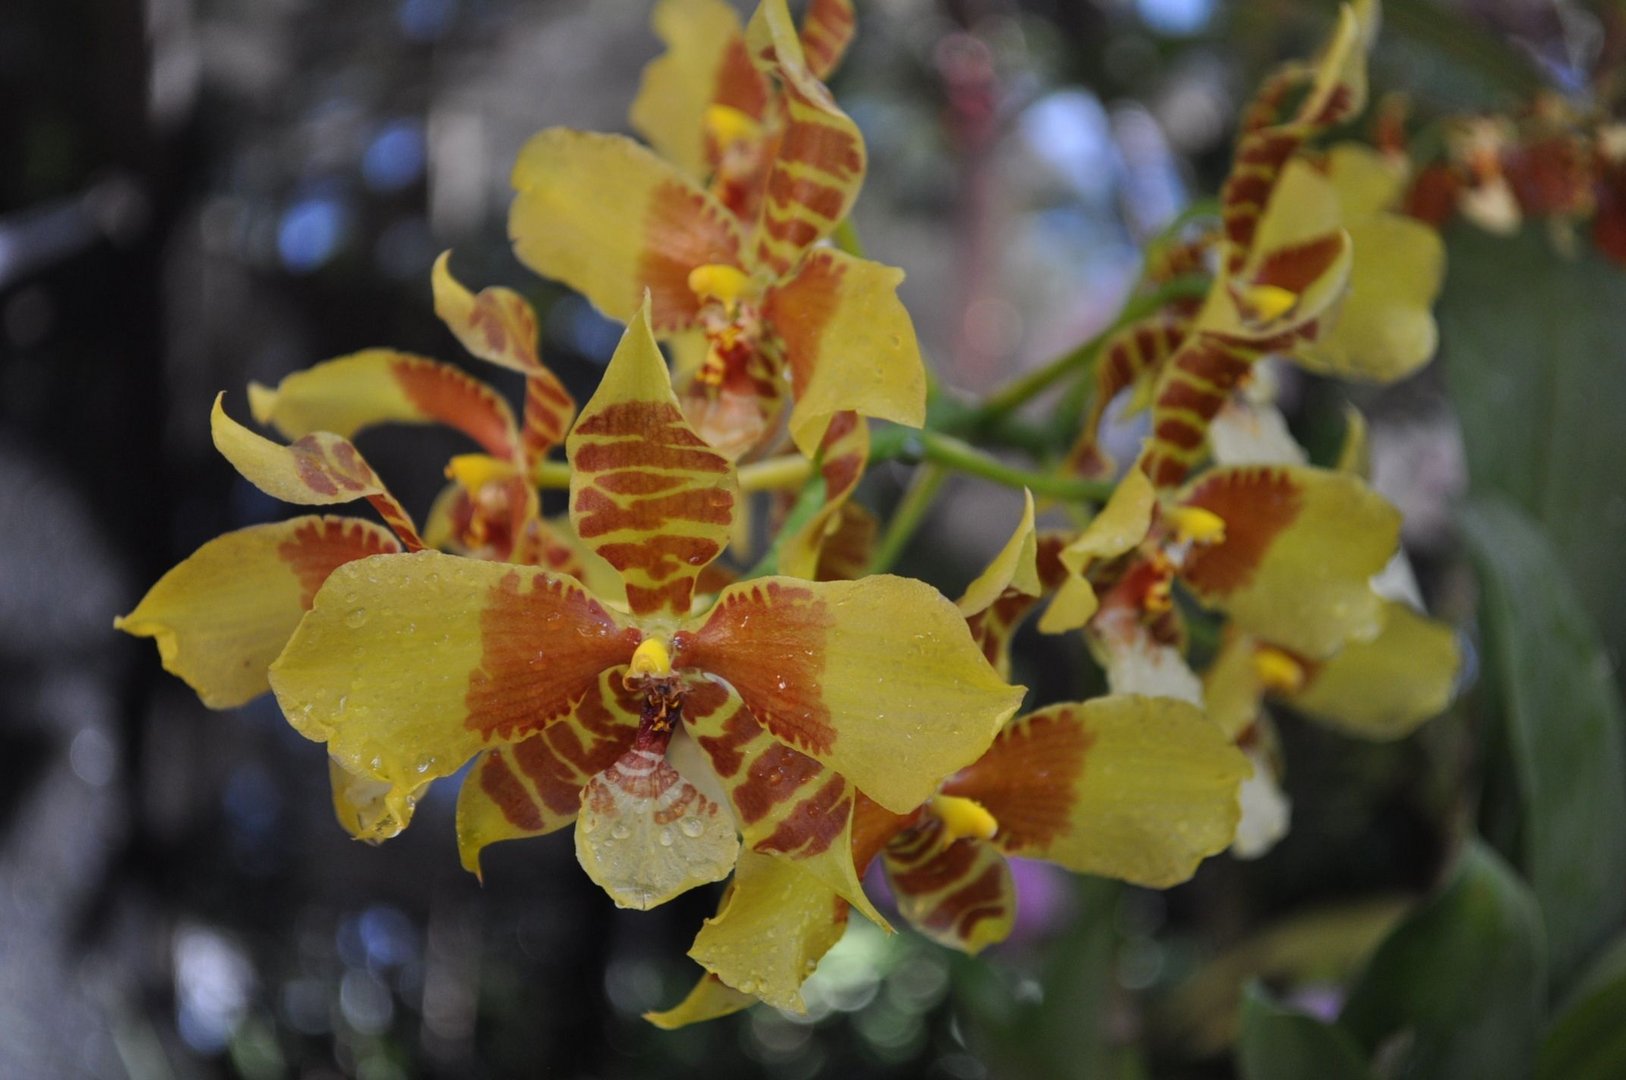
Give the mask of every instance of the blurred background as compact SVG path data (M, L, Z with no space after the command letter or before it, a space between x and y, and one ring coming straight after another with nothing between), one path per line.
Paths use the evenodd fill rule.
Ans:
M638 1018L681 997L699 970L682 955L717 894L705 888L647 915L617 911L578 869L566 835L491 848L483 887L457 867L450 782L433 791L409 832L377 849L352 843L331 818L322 750L288 729L271 698L216 715L159 667L152 646L110 629L164 571L219 532L293 513L250 487L211 449L206 413L217 390L246 417L245 386L374 344L462 362L430 304L429 265L447 247L464 282L518 287L538 305L546 361L585 399L620 332L580 299L523 272L505 245L508 167L526 136L549 124L623 132L641 67L659 51L643 4L550 0L13 0L0 7L0 1077L335 1077L787 1077L1230 1076L1239 986L1251 974L1309 1010L1335 1014L1346 978L1409 903L1438 881L1465 819L1517 850L1516 767L1480 738L1497 721L1475 694L1407 742L1373 746L1284 722L1295 830L1263 861L1210 860L1193 883L1160 895L1024 865L1018 934L977 961L857 923L817 974L806 1019L763 1009L666 1035ZM927 352L948 384L979 392L1079 342L1112 319L1138 267L1138 245L1224 176L1237 113L1274 63L1311 52L1335 15L1331 0L859 0L859 40L832 85L869 140L871 172L855 218L869 255L908 271L904 292ZM1406 540L1434 610L1474 638L1475 587L1452 521L1468 488L1504 494L1539 526L1575 597L1582 644L1569 649L1611 679L1626 631L1617 559L1626 505L1619 483L1622 271L1532 221L1514 238L1453 227L1451 279L1440 308L1445 363L1383 391L1292 379L1283 388L1296 430L1324 459L1350 398L1372 419L1375 484L1407 512ZM1521 108L1541 85L1606 103L1617 10L1535 0L1393 1L1373 65L1374 95L1405 88L1418 116ZM956 484L902 565L954 594L1006 537L1020 507L1013 492ZM364 434L362 449L420 521L457 438L419 428ZM1035 637L1022 639L1028 682L1066 689L1063 654ZM909 475L895 464L871 477L864 497L885 506ZM1514 368L1485 368L1498 344L1517 349Z

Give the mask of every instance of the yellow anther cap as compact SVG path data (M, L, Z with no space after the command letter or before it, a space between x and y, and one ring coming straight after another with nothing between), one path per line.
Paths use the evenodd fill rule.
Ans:
M642 640L634 652L624 681L629 683L634 679L646 677L665 677L672 673L671 659L669 650L665 643L657 638L649 637Z
M760 133L760 124L743 111L724 104L714 103L705 108L703 123L706 131L720 147L756 138Z
M943 824L945 843L951 843L961 838L972 837L987 840L994 836L998 828L997 819L981 804L969 798L939 794L932 797L930 804L931 811Z
M1246 287L1245 294L1247 301L1257 314L1258 318L1265 321L1273 320L1287 313L1298 301L1299 295L1288 289L1268 284L1257 284Z
M1180 541L1189 541L1204 545L1222 542L1225 537L1225 521L1218 514L1200 507L1177 506L1167 510L1166 514Z
M485 454L472 453L454 456L446 466L445 475L472 495L491 482L504 480L514 475L514 470L511 464Z
M687 282L692 292L702 300L715 299L731 307L743 295L749 283L749 277L739 268L724 264L703 264L690 271Z
M1258 646L1252 659L1254 670L1261 684L1268 690L1279 693L1294 693L1303 688L1305 680L1305 671L1301 664L1285 652L1268 646Z

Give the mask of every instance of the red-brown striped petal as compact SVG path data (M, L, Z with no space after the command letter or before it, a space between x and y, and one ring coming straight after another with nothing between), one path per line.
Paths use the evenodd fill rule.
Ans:
M517 449L516 426L509 404L484 383L445 363L384 349L371 349L325 362L287 376L274 390L252 383L248 391L255 421L274 428L291 440L322 431L348 439L367 428L382 423L443 423L469 436L492 456L511 460Z
M699 680L684 697L684 716L690 736L707 756L732 805L746 848L793 861L882 926L886 924L865 897L855 871L851 842L854 791L843 777L774 738L747 709L736 693L720 683Z
M877 575L850 582L809 582L786 578L764 578L725 588L709 613L674 635L674 665L720 677L734 687L758 721L782 742L828 766L890 810L907 813L926 801L943 777L978 757L1020 700L1021 690L1007 686L982 657L957 609L928 585L911 579Z
M915 828L893 840L884 850L883 863L901 915L924 935L941 944L974 955L986 947L1003 941L1014 927L1016 908L1015 886L1004 856L989 842L972 837L947 842L940 819L927 814Z
M637 615L664 610L681 616L689 612L696 576L727 546L738 492L731 462L704 442L685 419L673 393L665 364L650 332L647 307L631 322L592 400L586 405L566 444L571 463L571 515L578 535L625 577L629 606Z
M777 150L768 178L756 235L756 260L776 274L784 274L812 244L830 233L848 213L862 183L867 165L863 139L855 123L838 107L826 87L809 70L784 0L763 0L747 28L747 45L762 68L780 83L784 115Z
M247 480L268 494L283 501L301 505L332 505L365 497L410 551L425 547L410 517L349 440L326 432L315 432L299 438L290 446L280 446L246 429L224 413L223 393L217 396L210 420L215 446Z
M861 479L868 459L870 444L867 423L854 412L836 414L825 432L819 451L820 472L825 484L825 501L823 507L795 534L786 538L782 543L779 562L780 573L793 577L817 578L822 555L827 543L848 519L844 512L848 500ZM858 574L839 574L835 577L856 577Z
M463 782L457 806L457 834L463 868L478 875L481 849L497 841L543 835L574 822L580 807L582 790L593 776L609 768L630 748L641 718L641 701L622 686L622 667L601 673L598 691L585 694L570 713L537 734L511 745L495 747L480 754Z

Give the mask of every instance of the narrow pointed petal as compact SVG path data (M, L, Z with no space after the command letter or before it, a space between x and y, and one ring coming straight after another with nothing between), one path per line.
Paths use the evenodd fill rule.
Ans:
M1115 558L1135 548L1147 535L1157 503L1156 493L1146 475L1138 470L1130 470L1122 478L1105 505L1079 536L1061 549L1057 559L1067 575L1038 624L1041 633L1056 634L1085 626L1100 604L1086 575L1093 562Z
M724 983L715 975L708 972L700 978L688 995L677 1005L667 1010L646 1012L642 1018L663 1030L675 1030L693 1023L719 1018L755 1005L760 1000L754 995L741 993Z
M1398 546L1399 513L1354 476L1301 466L1220 467L1205 474L1182 495L1181 503L1211 511L1226 523L1222 541L1194 549L1180 572L1182 581L1203 604L1226 611L1238 625L1261 638L1312 658L1326 658L1350 640L1372 640L1382 627L1382 603L1370 588L1369 579L1383 568Z
M734 880L716 916L705 922L688 955L734 990L755 997L775 1007L800 1013L806 1011L799 988L846 929L847 905L833 891L792 863L746 850L741 852Z
M498 841L544 835L574 822L581 805L582 791L592 777L610 768L630 749L640 721L640 704L622 685L623 668L615 668L601 674L597 690L586 693L569 714L548 726L543 732L512 744L490 748L479 755L460 788L455 825L463 868L479 876L479 857L483 848Z
M566 444L571 464L571 516L579 537L624 576L630 608L637 614L664 610L682 616L689 612L696 576L726 548L735 513L737 486L731 462L700 439L684 417L671 388L668 372L650 331L647 308L631 322L595 394L584 408Z
M630 320L649 291L652 305L652 326L663 335L692 325L700 302L688 284L690 271L705 264L741 266L741 239L734 216L670 164L625 137L554 128L537 134L522 148L511 177L516 196L509 216L509 234L520 260L542 276L558 280L582 293L611 318Z
M827 248L808 253L788 278L778 283L766 296L764 317L782 342L795 402L789 421L791 433L802 453L812 456L833 417L844 410L917 428L925 419L925 372L911 319L895 293L902 271Z
M525 461L531 469L542 460L550 448L563 442L574 415L575 402L554 373L542 363L539 352L537 319L532 305L514 290L491 286L474 295L449 272L450 251L442 253L433 266L432 281L436 313L472 355L523 374L526 380L524 423L520 437Z
M269 689L266 670L287 643L323 581L340 564L372 555L400 551L399 545L385 529L367 522L348 518L307 516L283 522L248 527L211 540L163 576L130 613L115 619L114 627L135 636L155 638L163 667L184 680L211 709L238 706Z
M828 235L846 217L861 187L867 167L866 149L858 126L839 108L825 86L809 70L784 0L763 0L747 27L747 44L752 55L779 82L784 118L776 155L771 166L755 236L757 262L779 275L787 272L814 243Z
M804 14L799 39L809 72L817 79L824 80L838 67L854 35L855 29L855 15L851 0L812 0Z
M976 800L995 816L1000 826L992 842L1008 853L1044 858L1068 868L1161 889L1188 879L1202 859L1225 849L1232 839L1238 819L1237 791L1250 770L1246 760L1196 706L1169 699L1116 695L1081 703L1052 706L1017 721L1002 733L987 755L944 785L944 792Z
M349 562L331 574L269 675L288 722L308 738L322 742L346 770L390 783L393 808L425 781L454 773L475 754L492 745L522 740L573 713L585 695L598 690L600 673L628 661L641 636L573 581L538 570L483 562L428 551Z
M1368 739L1391 739L1403 737L1450 705L1461 662L1455 633L1449 626L1416 613L1407 604L1386 602L1383 629L1371 642L1351 642L1323 663L1307 663L1304 688L1283 697L1292 707L1345 732Z
M946 844L940 822L929 816L916 829L892 842L883 852L883 863L901 915L922 934L943 945L972 955L1007 938L1015 924L1016 895L1008 863L994 844L969 836Z
M820 445L819 469L825 484L825 502L818 512L795 534L786 538L780 546L779 572L792 577L817 578L822 554L828 540L850 520L845 511L849 499L861 480L868 460L870 441L867 422L855 413L847 412L835 415L825 432Z
M723 879L733 869L740 850L732 816L687 781L664 758L660 750L635 744L615 763L591 779L581 794L581 807L575 830L577 857L586 872L620 907L648 910L696 886Z
M725 0L660 0L651 16L655 32L667 45L666 51L645 67L640 88L630 110L631 126L659 153L697 181L704 181L716 164L708 148L707 109L713 105L726 106L759 123L764 119L769 93L767 81L755 67L747 51L740 17Z
M1123 327L1103 344L1094 367L1094 390L1078 436L1066 459L1067 469L1087 478L1106 479L1113 475L1117 465L1097 442L1101 421L1109 405L1123 390L1155 380L1161 365L1178 350L1191 328L1190 313L1163 311Z
M988 609L1009 590L1030 596L1037 596L1041 590L1037 566L1037 536L1034 518L1035 510L1032 494L1024 489L1024 509L1017 526L1006 543L980 575L969 585L957 603L961 612L969 618Z
M424 546L409 515L348 440L326 432L315 432L301 437L288 447L279 445L256 434L227 416L222 406L223 393L216 398L211 417L211 429L215 445L240 473L263 492L283 501L303 505L333 505L365 497L410 551Z
M690 735L709 761L733 809L746 849L780 857L798 865L883 927L888 925L863 892L855 867L851 840L855 792L843 777L775 739L751 714L737 694L717 682L698 685L685 696L685 717Z
M730 683L760 723L782 742L828 766L883 806L900 813L914 810L932 794L943 777L976 759L1020 703L1023 690L1006 685L983 657L958 610L930 586L911 579L880 575L853 582L808 582L785 578L762 578L725 589L710 612L674 638L676 665L705 671Z
M329 775L335 816L343 828L354 838L375 844L399 834L409 824L417 802L428 787L427 783L415 790L399 805L391 805L391 784L347 771L339 762L329 757Z
M251 383L249 394L255 421L274 428L290 440L325 431L348 440L361 430L383 423L445 424L466 434L492 456L511 459L517 448L515 419L506 401L488 386L448 364L386 349L370 349L322 363L287 376L274 390Z
M1010 671L1010 641L1017 625L1037 604L1043 590L1038 571L1038 538L1034 528L1034 508L1031 493L1025 492L1024 512L1015 532L981 575L969 585L957 605L966 618L974 639L1001 678L1008 679Z

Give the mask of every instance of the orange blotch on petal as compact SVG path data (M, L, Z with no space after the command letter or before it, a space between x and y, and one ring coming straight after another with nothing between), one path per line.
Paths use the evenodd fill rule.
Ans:
M1230 470L1197 484L1184 504L1210 511L1224 521L1226 530L1223 542L1193 550L1182 570L1182 577L1208 595L1222 596L1248 585L1275 539L1295 521L1303 506L1302 494L1289 475L1277 469L1258 468Z
M540 572L531 576L528 590L521 572L506 574L491 590L481 618L482 659L479 669L472 673L466 698L466 726L488 738L512 739L540 729L576 708L586 694L596 692L599 673L628 661L642 635L625 627L602 605L576 583Z
M996 818L1000 826L993 842L1008 849L1041 850L1070 827L1070 814L1077 800L1077 790L1094 737L1066 708L1032 715L1005 729L982 758L945 782L943 793L976 800Z

